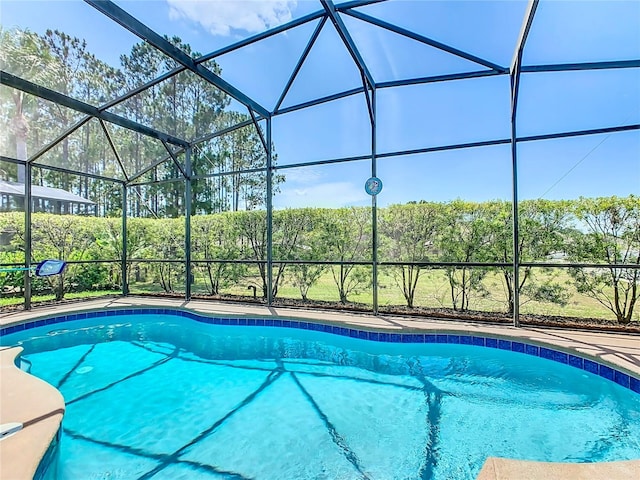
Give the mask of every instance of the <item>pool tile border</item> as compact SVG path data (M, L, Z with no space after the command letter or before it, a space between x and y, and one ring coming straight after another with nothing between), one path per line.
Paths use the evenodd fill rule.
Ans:
M600 363L594 359L554 349L549 345L543 346L492 336L467 335L458 333L391 333L359 329L318 322L307 322L298 320L250 317L209 316L178 308L113 308L108 310L91 311L55 316L50 316L0 328L0 337L43 326L94 318L124 315L158 315L163 314L184 317L206 324L232 326L252 326L290 328L315 331L376 342L397 343L430 343L471 345L510 351L543 358L586 371L616 383L640 395L640 379L608 365Z

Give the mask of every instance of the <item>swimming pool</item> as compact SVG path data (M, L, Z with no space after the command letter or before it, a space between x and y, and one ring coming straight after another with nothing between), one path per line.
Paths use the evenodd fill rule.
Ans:
M2 343L22 342L33 373L60 388L67 402L61 456L61 478L120 478L393 479L474 479L488 455L544 461L601 461L640 458L640 396L632 391L631 379L611 369L595 372L628 385L626 389L589 372L593 365L582 359L581 370L558 362L577 364L574 356L506 340L442 334L387 336L362 331L326 326L288 320L218 319L215 326L192 320L214 320L152 312L104 318L67 318L61 323L42 321L37 328L5 335ZM554 357L554 362L534 355Z

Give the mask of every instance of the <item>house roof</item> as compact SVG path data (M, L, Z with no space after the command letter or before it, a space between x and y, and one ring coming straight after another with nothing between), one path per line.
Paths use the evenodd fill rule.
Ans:
M60 201L71 202L89 205L95 205L95 202L62 189L42 186L32 185L31 190L32 197L37 198ZM24 184L4 181L0 181L0 194L4 194L25 197Z

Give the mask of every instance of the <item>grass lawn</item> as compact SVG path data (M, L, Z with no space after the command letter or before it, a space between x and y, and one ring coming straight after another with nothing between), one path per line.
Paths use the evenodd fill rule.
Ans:
M577 292L567 271L563 269L555 269L550 271L539 270L535 272L537 281L551 280L561 285L570 294L566 305L536 302L522 295L520 310L523 314L551 315L584 318L594 318L615 321L614 315L597 301ZM416 290L414 302L415 307L436 308L452 308L450 285L443 269L422 270ZM506 292L500 272L487 272L483 280L484 294L472 293L468 309L477 311L503 313L507 312ZM393 267L381 267L379 271L379 282L378 299L380 307L397 306L407 306L401 288L394 277ZM252 298L254 285L258 297L262 297L262 282L257 267L248 268L245 276L234 284L222 289L221 294ZM339 303L338 290L330 269L328 267L315 284L309 289L308 296L310 300ZM301 300L300 290L292 284L292 277L285 271L284 278L279 287L277 298ZM163 293L163 289L159 283L150 281L148 276L143 282L130 282L130 294ZM351 302L372 306L372 290L370 285L362 284L347 297ZM95 291L65 294L65 299L97 297L121 293L115 290ZM196 270L195 282L192 288L193 294L208 295L208 289L201 271ZM184 274L178 274L172 284L174 288L173 293L179 295L184 294ZM0 307L21 304L24 299L20 297L0 298ZM33 296L33 302L53 300L53 295ZM633 320L640 321L640 304L635 309ZM361 267L366 271L369 279L371 275L371 267Z
M537 281L552 280L565 288L569 295L566 305L538 302L521 295L520 311L524 314L552 315L615 320L614 315L596 300L577 292L568 273L562 269L555 269L550 272L542 271L535 272ZM427 270L422 273L416 289L414 305L429 308L452 308L449 283L443 270ZM502 313L507 311L506 291L500 274L496 272L489 272L483 281L487 293L470 298L470 310ZM380 267L378 299L380 306L405 306L406 302L401 289L392 275L392 269ZM330 270L329 268L309 290L308 295L309 300L339 302L338 290ZM260 296L262 282L256 271L253 276L247 276L236 285L225 289L223 293L242 296L252 296L252 291L246 288L250 285L255 285ZM277 297L284 299L301 299L300 290L291 283L285 272L284 282L279 287ZM372 292L370 286L364 285L348 297L350 301L372 306ZM640 321L640 305L635 310L633 320Z
M79 299L101 297L109 295L116 295L121 294L121 291L113 290L100 290L98 291L74 292L65 294L65 299ZM5 306L18 305L24 303L24 297L0 297L0 308ZM56 296L52 294L47 295L32 295L32 303L53 301Z

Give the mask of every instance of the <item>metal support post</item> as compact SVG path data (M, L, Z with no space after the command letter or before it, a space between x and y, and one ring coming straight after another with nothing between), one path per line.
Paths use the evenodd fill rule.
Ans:
M25 265L24 282L24 310L31 310L31 295L32 297L31 284L32 228L31 220L32 206L32 192L31 188L32 184L32 166L28 162L25 167L25 189L24 202L25 224L25 240L24 247L25 257L24 261Z
M378 315L378 242L377 219L377 195L372 195L372 279L373 287L372 291L373 297L373 311L374 315ZM377 135L376 120L376 90L372 87L371 96L371 161L371 177L377 177L377 148L376 139Z
M520 261L519 254L519 228L518 187L517 164L517 145L515 137L516 132L515 114L511 121L511 133L512 137L511 146L512 170L512 214L513 262L513 323L514 327L520 327L519 316L519 265Z
M272 183L273 179L272 164L272 120L269 116L266 121L266 138L267 147L266 152L267 156L266 185L266 197L267 233L267 259L267 302L270 307L273 303L273 204L272 200L273 194L273 188Z
M512 61L510 71L511 117L511 140L512 176L512 200L513 276L513 327L520 327L519 312L519 289L520 285L519 276L520 259L519 252L519 224L517 159L517 131L516 126L518 99L521 71L522 59L525 45L533 20L538 4L538 0L530 0L528 4Z
M185 150L185 220L185 269L186 273L185 298L188 302L191 298L191 289L193 278L191 256L191 227L192 205L192 187L191 183L192 175L192 162L191 157L192 151L192 147L187 147Z
M129 292L129 288L127 274L127 261L128 257L127 244L127 218L128 212L127 185L122 182L122 254L121 258L122 284L122 294L126 296Z

